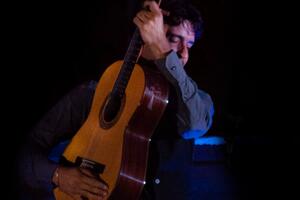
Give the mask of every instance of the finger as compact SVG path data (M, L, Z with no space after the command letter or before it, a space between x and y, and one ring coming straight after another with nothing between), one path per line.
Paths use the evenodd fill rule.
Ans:
M81 186L81 190L84 190L94 194L102 196L106 196L108 193L108 191L107 190L103 190L99 188L90 186L86 184L84 184Z
M82 175L82 182L90 186L91 187L95 187L106 191L108 190L108 186L104 183L99 180L97 180L93 175L93 177L88 175L84 173L82 173L83 177Z
M71 197L75 200L82 200L81 195L72 195Z
M80 195L89 199L87 200L98 200L103 199L103 196L96 195L87 191L82 191L82 195Z
M145 23L146 19L147 20L143 15L139 13L139 15L138 13L136 17L143 23Z
M165 16L169 16L170 14L170 12L165 10L161 9L161 13Z
M143 23L139 18L135 17L133 20L133 21L137 26L137 27L141 28L143 24Z
M149 20L150 18L151 20L151 16L150 12L145 11L147 12L143 11L141 13L140 11L137 15L137 16L143 23Z
M144 3L144 7L147 7L148 6L150 11L154 13L161 13L161 11L158 4L154 1L145 1Z
M88 176L91 177L95 177L95 176L91 171L91 170L86 169L82 168L79 168L81 173L83 173L83 174Z
M82 200L81 195L77 194L78 195L72 195L72 198L75 200Z

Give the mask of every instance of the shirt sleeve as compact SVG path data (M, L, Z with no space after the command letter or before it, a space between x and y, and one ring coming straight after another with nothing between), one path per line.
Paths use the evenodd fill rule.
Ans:
M55 105L50 109L30 132L28 135L27 140L22 147L19 156L19 172L21 184L25 185L32 189L36 189L49 190L53 183L51 182L53 173L58 164L49 160L48 156L52 148L61 141L72 137L84 122L88 114L90 107L94 90L93 87L94 82L90 82L76 87L67 94Z
M166 78L175 88L177 93L178 101L178 109L176 115L178 120L179 134L186 139L199 137L205 134L212 125L212 120L214 112L213 102L209 94L202 90L198 88L197 84L189 77L185 71L183 66L177 55L175 51L171 51L165 58L154 61L161 72Z

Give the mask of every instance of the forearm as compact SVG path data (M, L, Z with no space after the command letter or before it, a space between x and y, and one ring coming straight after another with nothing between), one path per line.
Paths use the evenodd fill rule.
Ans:
M52 181L51 181L53 173L58 164L53 162L48 159L47 152L43 148L32 142L30 142L23 146L19 158L19 172L21 183L27 187L32 189L47 190L52 186Z
M184 101L178 103L178 117L182 118L184 123L182 123L178 126L183 137L188 139L191 138L197 138L203 135L208 131L212 124L212 119L214 112L213 102L212 102L211 98L208 94L201 90L195 88L195 92L187 99L183 100L183 98L179 98L179 101L182 100ZM194 82L191 81L189 84Z
M19 171L22 183L31 188L37 188L41 189L51 187L53 174L58 164L49 159L49 154L56 145L71 138L77 131L86 119L88 111L89 111L94 90L94 84L89 84L87 85L79 86L74 89L68 94L63 97L57 104L53 106L51 110L47 113L43 117L32 130L29 134L25 143L20 151L19 166Z
M203 91L199 90L197 85L186 73L182 65L175 52L171 52L168 56L163 59L156 60L155 63L159 69L173 86L176 90L177 94L177 103L178 103L176 115L178 119L178 123L179 133L183 133L186 131L193 130L198 131L197 137L203 135L210 127L212 122L213 108L213 104L211 99L209 95Z

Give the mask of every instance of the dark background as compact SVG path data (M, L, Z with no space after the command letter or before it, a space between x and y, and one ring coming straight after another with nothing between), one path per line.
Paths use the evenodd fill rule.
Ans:
M288 101L290 93L281 83L285 66L280 61L281 54L276 53L278 48L273 42L278 39L278 31L282 21L277 12L259 2L244 2L242 6L240 0L194 0L195 5L199 8L205 22L203 36L191 51L190 60L186 68L191 77L198 83L200 88L206 91L211 95L215 105L214 123L207 135L220 135L226 138L231 148L231 168L237 176L243 191L254 198L294 194L296 187L291 184L290 180L298 175L297 170L299 165L295 164L299 156L295 153L299 144L299 136L290 129L290 116L282 112L293 109L293 104ZM96 1L72 2L62 1L16 2L9 5L3 26L5 34L4 59L2 78L2 97L5 120L3 125L4 144L9 146L9 148L3 146L5 171L8 171L8 184L11 191L15 191L16 174L12 167L19 147L30 129L53 104L72 88L86 80L93 79L98 80L102 72L114 61L122 59L134 28L132 19L139 7L138 0L120 0L114 1ZM279 63L280 69L276 68Z

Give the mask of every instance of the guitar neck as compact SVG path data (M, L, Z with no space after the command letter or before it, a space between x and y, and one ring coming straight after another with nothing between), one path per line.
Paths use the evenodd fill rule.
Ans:
M127 85L134 67L138 60L140 53L141 48L143 44L138 28L136 28L131 40L128 48L124 58L124 62L119 73L111 94L119 96L121 98L124 96Z

